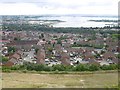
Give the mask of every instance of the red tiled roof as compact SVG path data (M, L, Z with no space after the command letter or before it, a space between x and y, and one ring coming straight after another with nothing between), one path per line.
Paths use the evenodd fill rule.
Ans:
M38 43L38 40L24 40L20 41L13 41L7 44L7 46L16 45L33 45Z
M45 64L45 51L43 50L39 50L37 53L37 63L41 64Z
M13 66L15 64L13 62L9 61L5 63L4 66Z

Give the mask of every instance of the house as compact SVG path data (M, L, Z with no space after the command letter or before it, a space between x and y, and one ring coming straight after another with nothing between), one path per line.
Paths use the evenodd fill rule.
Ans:
M13 54L13 55L9 57L9 62L8 60L5 64L5 66L12 66L17 64L21 64L22 60L21 60L23 53L22 51L18 50L18 51Z
M4 39L0 40L0 43L5 44L10 43L10 40L2 40Z
M70 65L70 57L67 53L63 52L62 51L61 58L61 63L64 65Z
M100 65L100 63L93 59L89 59L88 62L89 60L89 64Z
M114 53L112 52L107 52L103 54L103 58L106 60L110 58L115 58L116 57Z
M11 66L10 67L14 65L14 62L10 61L6 62L3 66L9 66L7 67Z
M45 50L42 49L38 51L37 54L37 64L45 64L45 59L46 55L45 54Z
M7 49L9 48L5 47L1 47L1 54L4 56L8 55L8 50Z
M62 46L65 48L69 48L70 46L70 44L68 43L63 43L62 41Z
M24 53L20 50L19 49L16 53L20 56L21 59Z
M38 42L38 40L21 40L19 41L11 41L11 42L6 44L6 46L19 46L30 45L28 46L36 45Z
M12 46L19 50L28 51L30 51L33 47L37 45L38 40L22 40L18 41L11 41L11 42L6 44L6 46Z
M87 52L83 54L85 60L92 59L94 59L94 54L93 56L91 52Z
M37 44L38 45L45 45L47 43L45 42L47 41L39 40Z
M62 46L59 44L55 44L54 49L59 52L63 51L62 50Z
M107 61L109 64L113 64L114 63L118 64L118 59L113 52L107 52L103 54L103 59Z

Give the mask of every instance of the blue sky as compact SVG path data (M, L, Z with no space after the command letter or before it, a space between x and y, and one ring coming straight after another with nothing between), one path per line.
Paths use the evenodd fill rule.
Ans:
M34 15L51 14L89 14L96 15L94 14L101 15L117 15L118 13L118 1L120 0L0 0L0 15Z

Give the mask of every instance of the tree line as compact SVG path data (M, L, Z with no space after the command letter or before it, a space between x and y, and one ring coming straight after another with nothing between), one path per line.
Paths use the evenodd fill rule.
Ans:
M26 30L24 31L35 30L44 32L48 32L53 33L53 32L60 33L86 33L93 34L99 31L101 33L111 33L109 34L119 33L116 31L109 30L113 28L106 27L108 28L91 27L84 27L76 28L72 27L68 28L70 27L66 28L62 27L61 28L51 27L47 27L43 25L35 24L23 24L25 23L21 24L16 24L18 23L14 24L10 24L4 23L2 25L2 30L8 30L19 31ZM108 30L105 30L106 29Z
M50 66L45 65L41 64L38 64L30 63L27 62L22 65L18 65L10 67L3 66L2 69L3 72L6 72L12 70L20 70L35 71L91 71L106 70L116 70L120 68L120 65L116 64L104 65L103 66L92 64L79 64L74 66L70 65L62 65L62 64Z

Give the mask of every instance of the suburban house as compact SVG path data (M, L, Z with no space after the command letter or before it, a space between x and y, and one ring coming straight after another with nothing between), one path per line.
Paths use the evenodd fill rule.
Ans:
M12 66L18 64L22 64L22 58L23 52L19 50L18 51L13 54L13 55L9 57L9 61L8 61L3 65L8 66Z
M63 52L62 51L61 58L61 63L64 65L70 65L70 57L67 53Z
M46 54L45 56L45 50L42 49L38 51L37 54L37 62L35 63L40 64L45 64L45 58Z

